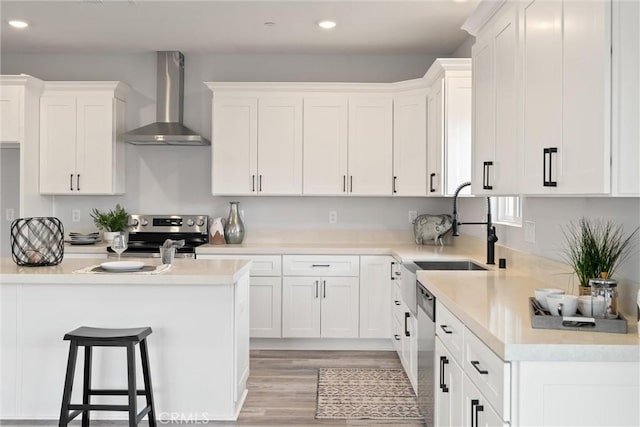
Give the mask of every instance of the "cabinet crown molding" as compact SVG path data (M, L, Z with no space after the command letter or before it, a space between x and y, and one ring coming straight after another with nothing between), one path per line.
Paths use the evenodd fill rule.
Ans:
M29 86L38 89L42 89L44 82L38 78L25 74L18 75L0 75L0 85L7 86Z
M479 3L474 11L467 19L464 23L461 28L473 36L477 36L478 33L482 28L503 5L508 0L484 0Z
M394 92L393 83L359 83L305 82L203 82L212 92L240 92L244 91L251 92L310 92L331 92L358 93L362 92L389 93Z
M84 95L103 95L107 94L112 95L116 98L124 101L131 88L126 83L118 81L46 81L44 85L43 95L62 94L66 92L75 92L82 91Z
M463 71L471 71L472 63L471 58L438 58L433 63L422 78L426 85L429 86L446 72Z

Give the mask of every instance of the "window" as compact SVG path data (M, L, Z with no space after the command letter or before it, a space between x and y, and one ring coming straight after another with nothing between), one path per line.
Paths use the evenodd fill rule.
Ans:
M520 227L522 226L522 201L520 196L513 196L511 197L491 197L492 205L492 215L494 219L493 222L505 225Z

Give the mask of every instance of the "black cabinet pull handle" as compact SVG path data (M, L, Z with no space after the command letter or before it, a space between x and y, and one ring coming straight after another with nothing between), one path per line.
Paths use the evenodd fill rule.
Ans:
M557 187L557 182L552 180L552 155L558 152L557 147L551 147L547 148L543 148L543 186L548 187ZM548 174L547 171L547 157L548 159Z
M80 191L80 174L77 174L77 186L76 184L77 191Z
M252 190L250 191L255 192L255 175L252 175Z
M470 362L475 369L481 374L488 374L488 371L480 369L479 366L480 361L470 361Z
M396 184L397 176L393 176L393 183L392 187L393 189L393 193L397 193L396 188Z
M316 280L315 283L315 298L318 298L318 282L320 281Z
M346 175L343 175L343 192L346 192Z
M394 335L394 339L399 341L400 340L400 336L396 334Z
M449 390L445 382L445 367L449 362L446 356L441 356L440 359L440 386L441 390L446 394Z
M451 334L454 332L447 329L447 325L440 325L440 327L445 333L446 334Z
M430 176L430 182L429 187L430 187L429 191L432 192L436 192L436 190L433 186L433 181L436 175L436 173L431 173Z
M476 410L476 407L480 406L483 411L483 407L478 403L480 403L478 399L472 399L471 402L471 427L479 427L478 424L477 416L478 414L478 410Z
M395 280L395 278L393 272L394 265L397 263L393 261L391 262L390 275L390 280Z
M260 173L259 178L259 192L262 192L262 176Z
M330 267L330 264L312 264L312 267Z
M475 418L475 426L478 427L479 427L479 417L478 413L483 411L484 410L483 405L480 405L478 400L477 403L475 406L474 412Z
M408 330L408 320L410 316L410 314L409 312L405 312L404 325L405 332L405 336L410 337L410 333Z
M400 301L396 300L394 300L394 304L398 306L400 305Z
M70 174L70 190L73 191L73 174Z
M323 280L323 298L326 298L326 280Z
M350 176L350 191L352 194L353 190L353 176Z
M490 169L494 162L490 161L485 161L483 164L483 189L488 190L492 190L493 186L489 185L490 177L489 173Z

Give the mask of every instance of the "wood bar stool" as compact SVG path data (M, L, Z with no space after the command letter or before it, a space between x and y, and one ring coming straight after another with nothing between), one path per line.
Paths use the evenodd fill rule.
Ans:
M141 419L147 415L150 427L156 427L155 411L150 373L146 338L152 331L150 327L146 327L126 329L110 329L86 327L82 326L64 335L64 340L70 340L70 346L59 425L60 427L67 426L69 422L82 413L82 427L89 427L90 417L90 411L128 411L129 427L137 426ZM92 347L125 347L127 356L127 367L128 389L91 389ZM70 404L75 371L78 346L84 347L84 363L83 396L82 404ZM96 404L90 404L91 396L128 396L128 405ZM144 390L136 390L136 369L134 348L139 343L144 383ZM146 405L138 414L136 396L141 395L146 397Z

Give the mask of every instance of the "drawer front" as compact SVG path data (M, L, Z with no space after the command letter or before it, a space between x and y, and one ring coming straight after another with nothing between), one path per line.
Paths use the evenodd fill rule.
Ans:
M263 277L274 277L281 276L282 270L282 257L279 255L247 255L243 254L233 255L210 255L198 255L198 259L248 259L252 260L252 267L250 271L250 276Z
M285 276L318 276L322 277L341 276L350 276L355 277L359 276L359 256L336 256L316 255L307 256L285 255L283 258L283 270Z
M448 350L457 361L459 365L463 365L464 355L463 338L465 328L461 321L456 317L442 304L438 301L436 301L436 334L441 340Z
M505 421L510 421L510 364L504 361L494 353L479 339L470 331L466 329L464 335L464 371Z

